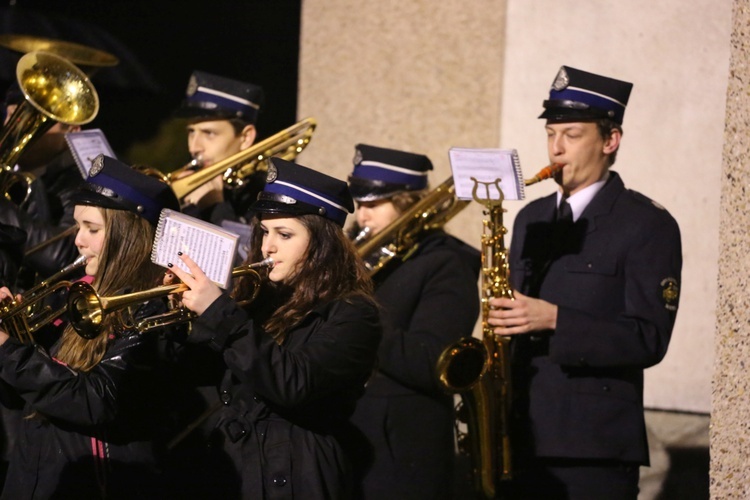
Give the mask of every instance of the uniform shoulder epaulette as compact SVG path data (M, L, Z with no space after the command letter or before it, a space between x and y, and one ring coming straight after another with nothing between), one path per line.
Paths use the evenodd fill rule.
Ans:
M662 205L648 197L639 192L635 191L631 189L628 189L628 192L632 195L634 199L645 204L653 206L661 210L666 210L666 208Z

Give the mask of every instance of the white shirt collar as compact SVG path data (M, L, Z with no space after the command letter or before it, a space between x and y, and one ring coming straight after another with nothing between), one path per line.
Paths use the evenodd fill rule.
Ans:
M593 184L570 196L567 200L571 207L573 215L573 222L577 221L585 209L594 197L602 188L608 179L609 175L607 171L603 179ZM562 196L562 191L557 191L557 206L559 206Z

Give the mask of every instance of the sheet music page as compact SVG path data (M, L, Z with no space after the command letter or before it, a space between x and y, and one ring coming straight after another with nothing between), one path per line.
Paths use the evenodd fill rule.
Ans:
M226 288L230 282L232 270L234 266L234 259L240 236L215 225L165 208L160 217L151 257L152 262L167 268L170 262L184 271L191 272L178 256L178 252L183 252L196 262L208 277L222 288Z
M90 129L84 131L65 133L65 139L76 163L84 179L88 177L88 173L91 167L93 159L101 154L117 159L113 151L101 129Z
M475 187L474 177L478 181L489 183L489 195L491 199L499 199L499 194L493 181L500 179L500 184L505 200L521 200L525 198L524 183L516 150L481 148L454 148L449 149L449 157L458 199L465 200L473 200L473 191ZM479 185L477 193L480 198L486 198L488 193L483 185Z

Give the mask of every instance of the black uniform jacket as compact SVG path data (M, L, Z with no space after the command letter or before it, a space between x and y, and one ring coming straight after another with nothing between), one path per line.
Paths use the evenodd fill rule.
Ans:
M157 380L151 376L155 361L154 336L139 336L136 331L127 331L111 341L102 361L88 372L76 372L54 358L58 346L53 346L51 356L41 347L10 339L0 346L0 382L3 404L12 405L21 397L24 417L36 411L36 416L24 419L19 425L20 432L10 456L3 499L52 498L159 498L161 494L156 488L155 458L149 441L152 437L151 423L156 417L152 410ZM140 308L138 317L165 311L161 304L153 302Z
M454 451L454 400L437 384L436 365L442 351L460 338L471 335L479 314L480 304L477 282L481 263L479 251L440 230L423 237L415 253L402 263L390 263L375 275L377 298L383 309L383 340L379 350L378 369L367 385L365 396L359 401L352 421L366 439L366 444L357 447L357 473L364 476L362 494L364 498L444 498L449 495Z
M32 248L64 231L75 224L73 196L80 186L84 184L84 180L77 167L73 163L70 154L66 153L40 171L34 173L38 176L32 184L31 194L28 201L20 207L7 200L0 200L0 222L21 228L28 233L24 249ZM45 246L41 249L28 255L24 260L24 265L29 268L32 275L19 284L23 290L30 288L35 281L33 273L37 273L42 278L48 277L74 261L78 256L78 251L74 243L75 235L70 235Z
M348 420L374 366L381 332L377 307L364 299L336 300L318 306L297 325L291 325L284 342L280 345L253 322L246 312L224 294L212 304L193 324L189 342L208 342L211 347L221 351L228 370L221 387L222 399L225 403L221 411L219 426L226 437L225 447L242 479L242 498L347 498L351 487L348 474L349 463L337 438L348 426Z
M682 260L680 233L677 223L665 209L639 193L626 189L618 174L610 171L610 178L573 225L562 230L554 227L556 194L534 201L521 210L515 221L510 252L510 275L513 286L523 293L558 305L557 327L554 332L516 338L515 351L517 410L528 415L530 447L537 456L609 459L647 464L649 459L643 411L643 370L661 361L667 350L676 316Z

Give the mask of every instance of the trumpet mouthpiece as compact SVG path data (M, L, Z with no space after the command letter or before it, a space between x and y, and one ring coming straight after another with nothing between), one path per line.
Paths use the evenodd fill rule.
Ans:
M255 264L251 265L251 267L264 267L273 268L273 267L275 263L273 258L269 257L268 257Z

